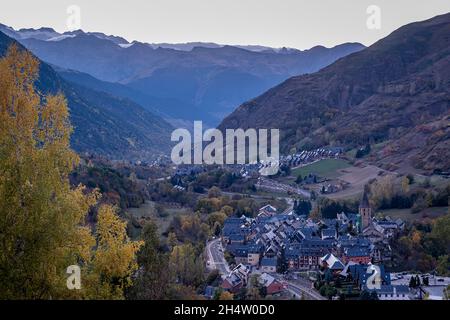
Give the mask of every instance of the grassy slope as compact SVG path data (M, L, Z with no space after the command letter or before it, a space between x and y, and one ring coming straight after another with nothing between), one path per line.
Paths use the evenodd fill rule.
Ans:
M431 207L424 210L418 213L412 213L410 209L392 209L379 211L377 214L384 216L389 216L394 219L400 218L401 219L408 222L419 221L424 219L429 218L433 219L446 214L450 211L448 211L448 207Z
M345 160L337 159L325 159L293 170L292 175L296 176L300 175L305 176L311 173L317 174L318 176L326 178L333 178L338 175L337 170L346 168L350 166Z

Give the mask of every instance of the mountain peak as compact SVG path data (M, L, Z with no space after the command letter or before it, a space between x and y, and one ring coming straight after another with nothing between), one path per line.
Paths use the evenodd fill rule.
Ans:
M219 128L279 128L281 134L282 148L285 152L293 148L304 149L324 146L330 144L343 146L352 149L370 142L382 143L386 146L376 155L377 164L381 166L404 162L401 167L414 167L424 170L442 169L444 172L450 170L450 148L445 137L450 137L450 128L441 127L442 119L450 117L450 13L424 21L409 24L400 28L366 49L347 55L317 72L292 78L266 92L255 99L243 104L222 122ZM325 50L319 46L310 50ZM391 128L396 128L396 135L392 132ZM423 127L430 128L427 132Z

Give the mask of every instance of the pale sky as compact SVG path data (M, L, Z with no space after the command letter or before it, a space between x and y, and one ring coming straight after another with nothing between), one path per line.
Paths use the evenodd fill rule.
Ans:
M117 0L16 0L8 1L2 0L0 15L0 22L15 28L26 28L51 27L60 32L67 31L67 8L71 5L78 5L81 10L81 28L85 31L96 31L121 36L130 41L135 40L152 43L165 42L174 43L198 41L225 44L255 44L276 47L289 47L305 49L318 45L331 46L346 42L360 42L368 46L404 24L433 17L439 14L450 12L450 0L316 0L312 1L300 0ZM369 16L366 11L370 5L377 5L381 11L381 29L372 31L367 27L366 22Z

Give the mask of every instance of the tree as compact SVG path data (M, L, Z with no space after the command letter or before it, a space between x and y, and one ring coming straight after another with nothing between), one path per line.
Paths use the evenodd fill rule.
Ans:
M415 279L416 287L420 287L421 285L421 281L418 275L416 275Z
M411 276L409 284L410 289L411 288L416 288L417 286L416 280L414 276Z
M39 97L33 88L38 75L38 61L29 53L21 50L15 45L10 47L5 57L0 60L0 235L0 299L45 299L63 297L67 293L66 282L66 268L71 265L89 262L91 249L96 243L89 230L84 224L87 212L97 199L97 193L86 194L84 187L70 188L68 175L78 163L78 156L69 148L69 140L72 129L69 122L67 105L63 95Z
M278 260L277 261L277 269L278 273L283 273L287 271L288 269L288 263L286 257L285 251L285 247L282 247L280 250L280 255Z
M259 275L252 275L249 282L250 285L248 289L247 290L247 298L250 300L260 300L261 298L261 285L259 281L260 277Z
M443 294L444 292L443 296L444 300L450 300L450 285L448 285L445 289L444 287Z
M226 205L224 206L219 210L222 212L226 214L227 216L228 217L232 215L234 211L234 209L230 206Z
M294 206L294 212L299 215L309 215L310 212L312 207L311 202L307 200L298 200L300 201L295 201Z
M327 282L325 283L330 283L333 279L333 275L330 269L326 269L325 273L324 274L324 280Z
M98 221L96 233L97 239L97 248L94 255L93 262L93 271L92 276L96 284L91 287L94 292L94 297L105 299L124 299L124 291L132 285L132 275L137 270L138 266L136 259L136 254L143 243L130 241L126 233L126 222L121 220L116 214L115 209L110 206L102 206L99 211L98 216Z
M313 220L314 221L318 221L320 220L322 216L321 217L321 212L319 207L314 207L316 208L313 208L309 216L309 218Z
M87 213L96 203L100 194L96 192L88 193L82 185L72 189L69 182L69 175L79 163L79 158L70 148L70 135L72 131L69 120L69 114L65 98L61 95L39 96L33 87L38 75L38 62L31 54L13 45L8 51L5 58L0 59L0 200L0 289L0 299L32 299L123 298L123 290L130 284L131 276L135 269L135 254L141 243L129 241L126 235L126 224L116 216L112 207L104 206L99 208L97 231L94 235L85 223ZM67 266L78 265L81 270L81 290L68 290L66 286Z
M213 186L213 187L209 189L208 194L208 198L219 198L221 195L221 190L217 187Z
M394 180L391 175L387 175L382 177L375 182L371 184L370 189L371 201L375 207L381 209L390 207L390 202L393 195L395 194L394 190Z
M450 253L450 214L445 215L440 217L435 220L433 226L430 237L434 239L438 250L443 254Z
M319 292L321 295L326 297L331 300L333 296L334 296L337 294L337 290L333 287L327 284L324 284L324 285L320 287Z
M197 252L195 248L190 244L182 244L174 247L170 256L169 265L170 270L176 277L177 282L187 286L193 286L195 287L201 284L203 280L204 266L202 257L201 252Z
M206 220L209 226L213 228L216 223L220 224L218 225L222 227L225 221L228 217L224 212L220 211L216 212L214 212L208 215L207 219Z
M356 153L355 158L360 158L364 157L364 156L369 154L371 150L371 148L370 144L368 144L364 147L362 147L358 149Z
M409 192L410 188L409 185L410 187L410 181L408 177L406 176L405 175L402 179L401 184L403 193L405 193L405 194Z
M215 269L209 273L207 278L205 282L206 282L207 285L211 285L213 286L217 285L221 278L219 270Z
M170 248L171 251L178 243L178 240L176 234L173 232L169 232L168 237L168 244Z
M233 300L233 294L231 294L231 293L227 291L224 291L220 294L219 299L220 300Z
M441 276L446 276L450 275L450 255L446 254L448 255L445 255L439 256L437 264L437 269L436 267L437 273Z
M240 288L238 292L234 295L234 299L237 300L246 300L247 296L247 288L245 287L241 287L243 288Z
M160 241L157 226L152 220L144 226L143 235L144 244L138 253L137 260L140 269L129 297L135 299L156 300L160 300L167 297L167 290L170 285L172 276L168 269L168 256L160 250Z

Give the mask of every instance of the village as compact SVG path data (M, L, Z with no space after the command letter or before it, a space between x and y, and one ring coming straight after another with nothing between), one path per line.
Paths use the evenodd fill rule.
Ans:
M213 240L207 247L208 259L207 265L211 269L218 269L222 275L220 289L236 295L256 285L267 298L288 297L292 299L336 299L398 300L423 299L424 295L431 299L442 299L442 294L437 292L450 282L449 278L441 279L438 288L434 288L429 277L433 277L436 286L436 277L429 275L390 274L385 268L384 263L390 260L392 254L389 240L397 233L401 232L406 224L401 219L393 220L389 218L378 219L374 217L365 191L359 205L358 213L339 213L336 219L321 219L317 223L304 216L300 216L292 211L279 213L275 207L267 205L259 209L259 213L255 218L241 217L230 217L225 221L221 237ZM206 290L212 293L212 287Z

